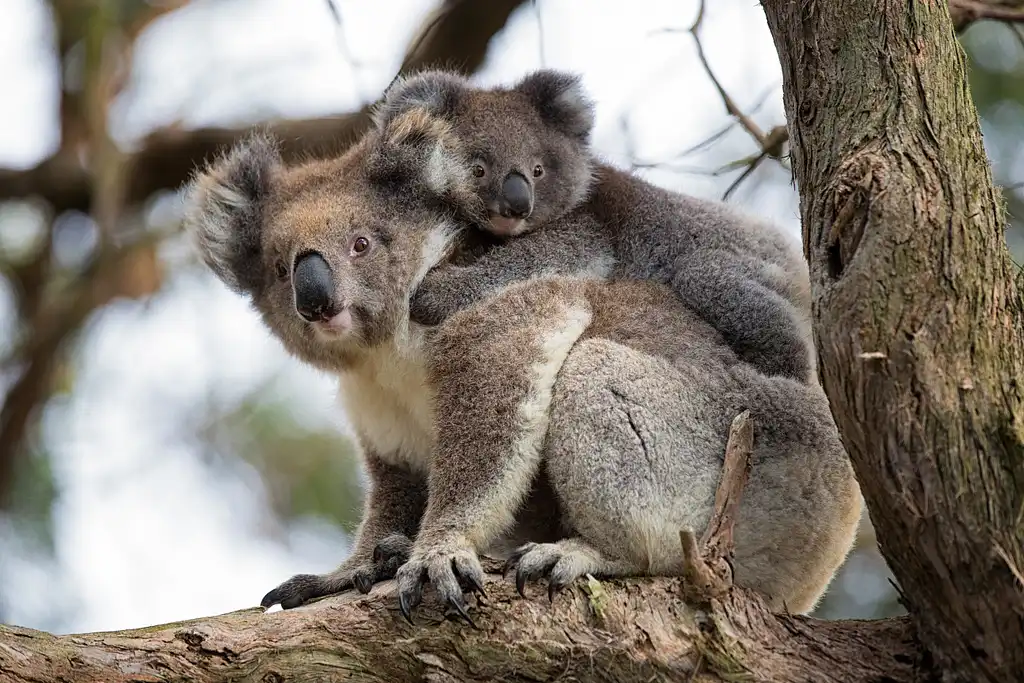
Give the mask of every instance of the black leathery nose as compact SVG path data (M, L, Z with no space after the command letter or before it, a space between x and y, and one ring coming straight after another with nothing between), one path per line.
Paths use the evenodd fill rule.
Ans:
M502 195L510 217L521 218L527 217L532 209L532 190L524 176L517 172L510 172L502 184Z
M332 307L333 280L331 270L325 259L319 253L311 252L300 257L295 264L293 279L296 311L306 320L312 322L321 320L329 317Z

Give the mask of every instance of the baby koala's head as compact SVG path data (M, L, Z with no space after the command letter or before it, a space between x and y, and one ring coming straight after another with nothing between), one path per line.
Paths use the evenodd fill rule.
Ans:
M373 114L378 126L386 127L397 117L420 108L449 122L464 143L479 196L486 206L490 223L484 227L501 238L517 235L542 226L568 212L585 199L592 180L592 161L589 140L594 123L594 108L576 75L550 70L542 70L532 73L513 86L489 89L475 88L462 76L443 71L426 71L398 82L390 88Z
M286 167L272 138L253 133L196 176L189 188L185 226L195 237L204 261L230 289L248 296L269 328L295 356L328 371L341 371L358 361L361 353L405 337L408 326L409 297L428 269L445 257L461 225L485 218L462 147L445 122L419 111L394 118L386 127L369 133L341 157Z

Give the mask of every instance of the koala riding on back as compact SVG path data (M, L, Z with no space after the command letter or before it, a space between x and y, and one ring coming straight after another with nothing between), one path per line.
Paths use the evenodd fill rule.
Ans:
M378 126L385 128L394 117L419 108L451 123L466 145L477 189L490 215L485 228L497 236L510 237L508 247L465 268L447 269L431 275L415 295L413 317L432 324L514 280L558 273L653 280L670 286L683 302L719 331L738 355L766 374L811 381L815 374L807 268L797 243L773 225L748 216L723 203L671 192L597 160L588 143L594 122L593 106L575 75L542 69L527 76L513 87L473 88L464 77L444 71L429 71L401 80L389 89L374 115ZM584 235L564 225L581 213L593 219Z

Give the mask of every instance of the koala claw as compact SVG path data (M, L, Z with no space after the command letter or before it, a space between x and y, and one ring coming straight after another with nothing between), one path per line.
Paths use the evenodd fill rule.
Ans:
M369 576L363 573L358 573L353 575L352 579L355 587L360 593L368 594L372 588L373 583Z
M483 572L476 554L469 548L457 543L444 543L435 545L427 552L414 556L397 570L396 579L398 586L399 608L403 616L412 624L412 613L421 602L423 586L429 581L434 587L443 602L453 609L474 628L478 628L468 613L463 594L466 590L483 595Z
M293 576L265 595L261 601L261 607L268 608L280 602L282 609L291 609L299 606L312 599L338 591L332 589L330 577L308 574L299 574Z
M371 561L347 562L334 572L325 575L297 574L267 593L261 601L261 607L268 608L278 603L285 609L292 609L315 599L354 588L364 594L369 593L374 584L394 577L398 569L406 560L412 543L404 534L394 534L381 540L374 549Z
M514 551L505 563L505 571L516 568L515 584L518 593L526 599L525 588L526 582L546 577L548 581L548 593L549 601L553 602L555 596L573 581L586 572L584 564L576 551L568 549L557 543L527 543Z
M399 608L404 618L408 621L410 625L415 625L411 616L411 610L418 606L422 598L422 584L417 582L414 589L410 591L399 591Z

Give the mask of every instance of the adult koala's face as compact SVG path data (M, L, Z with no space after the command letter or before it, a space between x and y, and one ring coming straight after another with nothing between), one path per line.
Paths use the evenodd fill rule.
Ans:
M409 296L430 268L445 256L463 218L480 209L457 141L447 136L447 128L432 118L416 113L395 120L393 127L368 134L340 158L285 167L273 139L253 134L195 178L190 189L186 225L196 237L205 263L231 288L250 297L268 327L294 355L321 368L336 371L355 363L360 354L393 340L407 330Z

